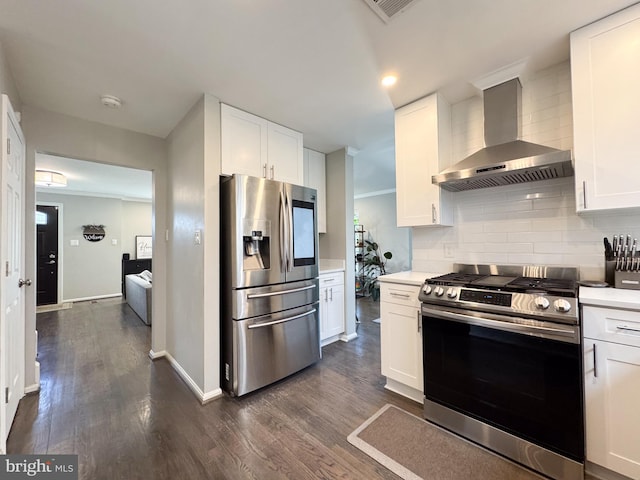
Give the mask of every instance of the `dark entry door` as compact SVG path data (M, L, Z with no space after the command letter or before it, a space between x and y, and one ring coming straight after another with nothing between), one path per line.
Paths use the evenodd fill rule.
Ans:
M58 207L54 206L37 205L36 221L37 227L37 305L57 304L58 280Z

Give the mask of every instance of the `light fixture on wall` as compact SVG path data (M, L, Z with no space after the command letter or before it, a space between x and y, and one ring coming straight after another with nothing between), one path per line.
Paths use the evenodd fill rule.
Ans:
M35 182L36 186L51 187L67 187L67 179L64 174L57 172L46 170L35 170Z

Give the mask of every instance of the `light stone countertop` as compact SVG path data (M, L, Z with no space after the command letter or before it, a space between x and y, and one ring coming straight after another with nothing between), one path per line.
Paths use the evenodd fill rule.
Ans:
M395 283L411 285L420 286L424 283L425 279L441 275L441 273L410 271L406 271L379 276L378 279L380 282Z
M580 286L579 297L580 304L588 305L628 309L640 311L640 290L636 290L613 288L602 288L586 287Z
M345 261L338 259L319 259L319 273L322 274L341 272L345 270Z

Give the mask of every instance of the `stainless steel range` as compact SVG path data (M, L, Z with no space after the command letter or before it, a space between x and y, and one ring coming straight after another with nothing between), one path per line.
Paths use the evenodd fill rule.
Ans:
M455 264L453 273L426 280L420 294L423 326L425 418L554 479L582 479L584 475L584 435L581 340L577 296L578 270L566 267L473 265Z

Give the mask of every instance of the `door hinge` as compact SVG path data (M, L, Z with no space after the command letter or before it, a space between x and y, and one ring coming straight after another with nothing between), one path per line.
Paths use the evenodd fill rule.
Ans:
M5 404L8 404L9 398L9 387L6 387L5 390Z
M10 273L9 262L10 261L6 261L6 265L5 276L8 277Z
M7 138L7 153L9 156L10 152L10 138Z

